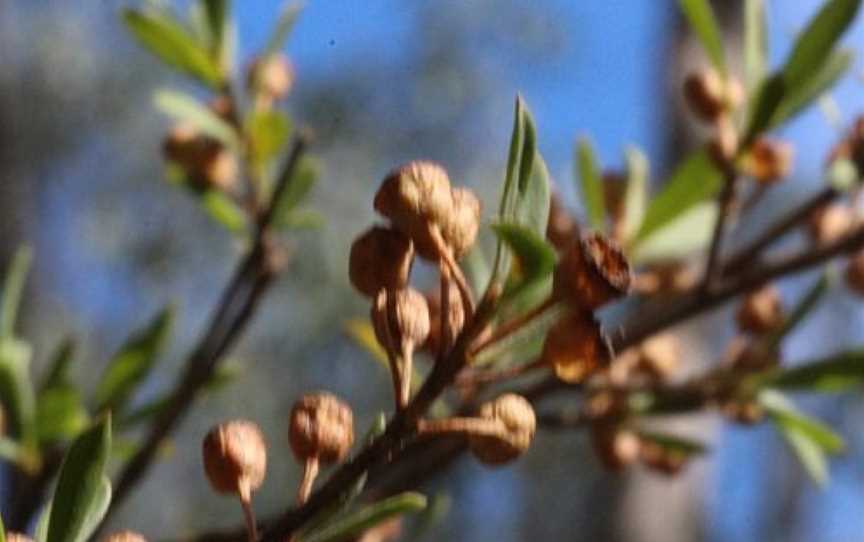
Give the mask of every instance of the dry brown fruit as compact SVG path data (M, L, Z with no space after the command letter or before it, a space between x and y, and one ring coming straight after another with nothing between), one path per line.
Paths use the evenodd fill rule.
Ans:
M641 443L637 434L629 429L615 424L601 423L596 423L591 425L591 440L594 451L598 458L607 469L616 471L634 463L639 458Z
M289 437L291 448L296 458L302 461L310 457L317 457L322 463L329 464L343 461L350 451L354 438L353 413L350 407L336 396L327 392L318 392L305 395L295 402L291 410Z
M847 286L854 292L860 295L864 295L864 250L862 250L850 257L846 268L845 277Z
M203 441L203 458L205 471L212 487L218 492L235 494L247 501L252 492L258 489L265 479L267 462L267 447L263 434L256 423L246 420L233 420L218 425L210 430Z
M481 210L481 204L477 197L467 188L460 187L452 190L452 214L441 225L441 233L448 246L452 251L454 257L458 259L465 255L475 243L479 229Z
M793 160L793 149L790 143L766 137L760 137L753 142L743 162L743 166L745 173L757 181L764 184L771 184L788 176L791 171Z
M562 318L550 328L545 338L541 358L544 363L552 368L558 378L569 383L576 383L584 381L599 368L608 364L610 360L610 350L597 321L588 313L574 311Z
M574 306L588 310L593 310L616 298L623 296L628 292L631 281L630 267L622 252L615 243L598 233L593 233L584 236L574 243L562 254L554 272L553 283L553 296Z
M757 335L771 332L777 330L783 324L784 316L782 301L779 292L775 286L768 284L757 290L749 293L745 296L736 314L737 325L741 331Z
M129 530L125 530L116 532L109 535L105 538L105 542L147 542L146 538L142 535L136 532Z
M676 335L669 333L659 333L648 338L641 343L638 348L639 359L638 364L638 369L660 380L667 380L673 376L680 365L680 341Z
M854 223L854 215L852 209L847 205L840 203L823 206L816 210L811 216L808 225L808 230L812 240L819 246L827 244L837 240L847 234Z
M441 326L442 319L441 314L441 294L439 289L426 294L425 295L429 312L429 319L430 323L429 332L426 340L421 348L436 355L442 348L441 341L443 337ZM449 293L447 302L448 314L444 321L446 327L445 334L452 340L461 333L465 320L465 312L461 296L456 285L450 282L447 287Z
M478 460L487 465L500 465L511 462L523 454L530 447L536 428L536 419L533 408L525 398L515 394L504 394L492 401L486 403L481 406L479 413L480 419L493 420L498 424L499 430L493 434L469 434L469 446L472 453Z
M365 296L374 297L382 289L396 289L403 288L407 285L414 258L414 250L412 242L403 234L395 230L378 226L374 226L359 236L352 244L349 261L349 278L353 286Z

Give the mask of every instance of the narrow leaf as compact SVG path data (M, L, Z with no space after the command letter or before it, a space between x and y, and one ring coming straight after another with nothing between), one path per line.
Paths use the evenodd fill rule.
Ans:
M576 154L576 160L581 191L589 225L597 231L603 231L605 227L605 208L602 178L594 151L590 141L586 138L580 138L577 143Z
M159 110L176 120L188 123L196 128L203 134L213 138L235 151L240 147L234 129L224 120L212 110L190 95L176 91L163 89L154 92L154 103Z
M648 160L642 151L635 147L628 147L625 151L627 182L624 200L623 223L624 241L627 245L636 235L640 227L646 211L648 196Z
M6 542L5 532L6 532L5 526L2 521L2 516L0 516L0 542Z
M407 492L375 503L347 515L316 532L302 539L302 542L335 542L344 540L361 533L391 518L423 510L427 504L427 499L419 493Z
M247 225L246 215L236 202L223 193L216 190L208 190L201 193L200 198L201 203L204 209L211 218L231 232L240 235L245 233Z
M101 421L85 432L72 444L63 461L53 499L48 527L47 542L83 542L91 534L94 521L99 511L106 506L105 495L105 470L111 447L111 428L110 415L106 415Z
M769 128L778 126L791 119L814 102L821 96L832 88L837 82L851 67L854 57L853 52L846 50L832 51L823 63L816 67L811 74L799 84L794 86L790 85L769 124Z
M277 110L257 111L250 116L246 124L251 141L252 153L255 160L262 164L273 158L286 146L291 130L291 123L286 114Z
M765 75L767 63L767 42L765 20L764 0L745 0L744 13L744 59L747 89L755 89Z
M277 223L281 223L290 215L292 210L308 196L318 179L320 170L320 164L312 157L306 155L301 157L294 174L289 181L278 202L276 202L275 219Z
M9 337L13 335L25 282L32 260L32 250L27 247L21 247L15 253L6 274L2 292L2 305L0 305L0 338Z
M269 56L278 53L284 46L293 29L297 19L304 6L302 2L296 1L292 1L285 4L277 20L276 24L264 50L264 56Z
M53 357L48 370L39 387L40 392L48 389L66 384L71 383L71 364L74 356L75 348L75 344L71 337L66 337L58 347Z
M820 278L801 299L786 319L780 329L773 333L765 340L769 350L778 347L783 338L793 331L811 312L829 289L830 281L828 273L823 273Z
M217 63L221 63L223 56L223 45L228 22L229 0L201 0L204 10L211 40L211 56Z
M724 53L721 35L714 13L708 0L679 0L680 6L691 27L698 38L708 57L716 69L723 74L726 70Z
M827 393L845 391L851 388L864 386L864 350L854 350L834 355L827 358L804 363L791 368L778 369L759 381L759 386L795 391L807 391Z
M529 228L513 224L496 224L491 227L496 234L511 250L517 263L517 286L505 294L516 295L516 291L529 288L548 276L552 273L557 259L553 248L542 238Z
M28 445L35 445L36 439L35 414L36 410L35 391L30 376L30 366L32 351L28 344L12 338L0 339L0 399L7 410L9 420L12 433Z
M38 397L36 415L36 423L39 441L45 443L74 438L89 424L89 416L84 406L80 391L71 384L61 384L49 388L41 392Z
M639 430L638 433L640 440L646 440L654 443L671 452L687 457L691 456L702 455L708 452L708 447L702 442L692 439L684 437L651 431Z

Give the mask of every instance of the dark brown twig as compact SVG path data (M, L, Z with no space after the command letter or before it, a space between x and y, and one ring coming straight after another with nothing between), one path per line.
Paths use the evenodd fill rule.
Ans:
M734 209L737 197L738 176L732 164L726 164L724 174L724 185L718 197L718 214L712 236L702 287L702 292L706 292L714 287L719 273L719 262L721 255L723 241L726 231L726 225Z

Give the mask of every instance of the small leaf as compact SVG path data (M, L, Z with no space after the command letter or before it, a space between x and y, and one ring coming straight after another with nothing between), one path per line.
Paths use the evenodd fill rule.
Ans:
M828 290L830 283L830 278L828 273L823 273L821 277L801 299L785 320L781 328L764 339L769 350L777 348L784 337L790 333L808 316Z
M576 149L577 177L580 181L580 187L589 225L597 231L603 231L605 227L605 210L603 182L597 161L596 155L590 141L586 138L579 138Z
M304 6L302 2L291 1L286 3L282 9L272 33L263 52L263 56L268 56L278 53L284 46L295 24L298 17Z
M634 264L641 264L653 262L674 261L690 255L707 247L711 239L717 214L717 206L712 202L707 202L698 205L685 212L641 241L636 249L629 255Z
M224 55L223 48L228 27L229 27L229 0L201 0L204 10L209 31L211 56L217 63L221 65L224 59Z
M37 403L36 422L39 441L45 443L74 438L89 424L89 416L84 406L80 391L70 384L51 386L39 394Z
M92 529L100 521L110 499L110 488L106 500L105 487L105 469L111 449L111 423L109 414L91 428L83 433L72 445L66 455L62 464L52 502L48 527L47 542L84 542L92 533Z
M237 204L232 199L222 192L215 190L206 190L200 194L200 200L204 209L210 217L231 232L239 235L245 233L247 225L246 215Z
M834 86L837 82L848 70L852 64L854 56L852 52L845 50L839 50L832 52L824 62L814 69L810 75L798 85L788 86L783 99L779 105L776 112L772 118L769 127L779 126L792 118L815 101Z
M5 526L2 521L2 516L0 516L0 542L6 542L5 532L6 532Z
M168 340L173 323L174 315L173 307L169 306L161 311L146 327L134 333L112 359L97 386L95 395L97 410L102 411L110 409L121 412L134 392L147 378L157 362Z
M864 350L854 350L834 355L827 358L804 363L790 368L783 368L772 372L758 381L760 386L794 391L831 392L839 392L864 385Z
M691 27L697 36L708 57L719 72L726 73L725 60L721 34L714 13L708 0L679 0L679 4Z
M218 66L210 57L207 52L189 31L166 10L153 10L145 12L126 8L122 14L122 19L140 45L159 58L169 66L195 78L213 88L217 88L222 84L223 76Z
M32 259L32 250L27 247L21 247L15 253L6 274L2 292L2 305L0 305L0 338L12 337L27 275L29 271Z
M259 163L265 163L276 156L285 146L291 131L291 123L286 114L277 110L257 111L250 115L246 124L251 142L252 152L255 160Z
M540 235L545 237L549 214L551 193L548 169L544 159L539 153L536 153L532 162L532 167L523 190L520 185L519 199L516 211L516 222L531 229Z
M722 175L717 169L708 155L703 151L698 151L685 160L673 173L660 192L650 203L634 242L634 248L656 231L673 221L681 215L695 206L715 196L722 184Z
M702 455L709 451L707 446L703 443L692 439L674 435L649 431L639 430L638 433L640 440L645 440L650 441L671 452L686 457Z
M746 0L744 8L744 58L747 87L754 90L765 75L768 55L765 19L764 0Z
M554 249L542 238L530 229L520 225L503 223L493 225L492 228L495 233L511 250L518 264L517 285L508 292L504 293L508 296L516 296L517 292L534 286L552 273L557 259Z
M776 125L774 118L787 90L781 73L776 73L763 81L751 102L749 117L740 148L746 148L760 134Z
M322 228L326 223L326 219L322 213L313 209L301 208L295 208L285 216L281 216L277 225L281 228L289 230L317 230Z
M627 183L624 197L623 228L625 244L629 244L639 230L646 211L648 193L648 160L642 151L635 147L628 147L625 151L625 157L627 177Z
M203 134L213 138L231 149L236 151L240 146L234 129L224 120L212 110L190 95L172 90L162 89L154 92L154 103L159 110L178 121L186 122L193 126Z
M72 382L70 372L75 350L75 344L72 338L68 337L61 342L53 357L49 368L39 387L40 392L55 387L70 383Z
M36 438L35 413L36 413L35 392L29 373L32 351L28 344L15 339L8 338L0 340L0 396L7 411L12 433L28 446L36 445Z
M295 207L306 198L318 179L319 175L320 165L315 159L307 155L301 157L294 174L289 181L278 202L276 202L275 219L276 223L280 223L287 218Z
M348 514L302 539L302 542L335 542L344 540L361 533L391 518L423 510L427 504L427 500L421 493L407 492L396 496L385 499Z

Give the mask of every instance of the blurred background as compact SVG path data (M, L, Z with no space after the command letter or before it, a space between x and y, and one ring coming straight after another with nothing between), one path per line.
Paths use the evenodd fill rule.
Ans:
M300 473L287 448L286 421L291 402L303 391L326 388L349 399L361 428L391 403L388 375L343 333L344 321L367 314L367 302L352 291L347 279L348 246L355 235L374 221L372 194L383 174L408 159L427 158L445 163L455 183L470 185L483 195L490 217L504 169L515 93L523 94L537 121L540 146L564 202L578 214L572 157L575 138L586 134L594 141L605 168L622 167L625 146L637 145L650 157L653 182L659 182L684 152L699 141L682 110L678 90L686 70L703 62L673 1L576 2L572 0L417 0L309 1L286 48L299 74L289 109L316 133L315 153L325 167L312 201L328 220L323 229L294 236L298 253L232 357L245 368L236 384L199 402L178 433L171 450L113 520L158 540L239 523L236 502L211 494L200 466L200 439L212 424L229 417L248 417L261 423L271 442L270 474L255 506L265 516L290 505ZM189 195L166 183L159 145L170 122L152 108L153 90L185 84L132 43L118 20L123 1L0 0L0 265L19 244L33 245L37 261L26 294L21 334L35 343L37 373L60 340L72 334L79 343L77 375L87 388L132 328L141 327L167 302L179 303L178 327L168 353L141 401L166 389L204 324L239 254L237 241L206 217ZM811 484L779 436L767 425L741 429L702 415L673 422L678 431L710 441L713 452L672 479L640 470L614 475L603 473L583 432L540 433L530 453L513 467L488 471L466 457L424 491L450 495L450 514L427 536L427 540L599 540L622 541L757 540L844 541L864 539L864 401L850 396L803 400L803 406L842 431L849 453L831 464L831 483L821 490ZM793 178L769 194L741 229L742 238L820 185L822 164L839 131L829 111L814 108L781 131L797 148ZM863 342L864 307L839 287L786 346L785 357L792 362ZM728 307L679 329L690 367L713 361L734 332ZM817 0L767 1L772 63L782 62L794 34L820 4ZM264 42L281 4L277 0L235 1L243 67ZM841 128L864 107L861 60L833 93ZM740 29L739 1L716 2L726 26L728 51L735 57ZM790 298L814 278L811 273L781 283L781 291ZM859 20L843 41L864 51L864 21Z

